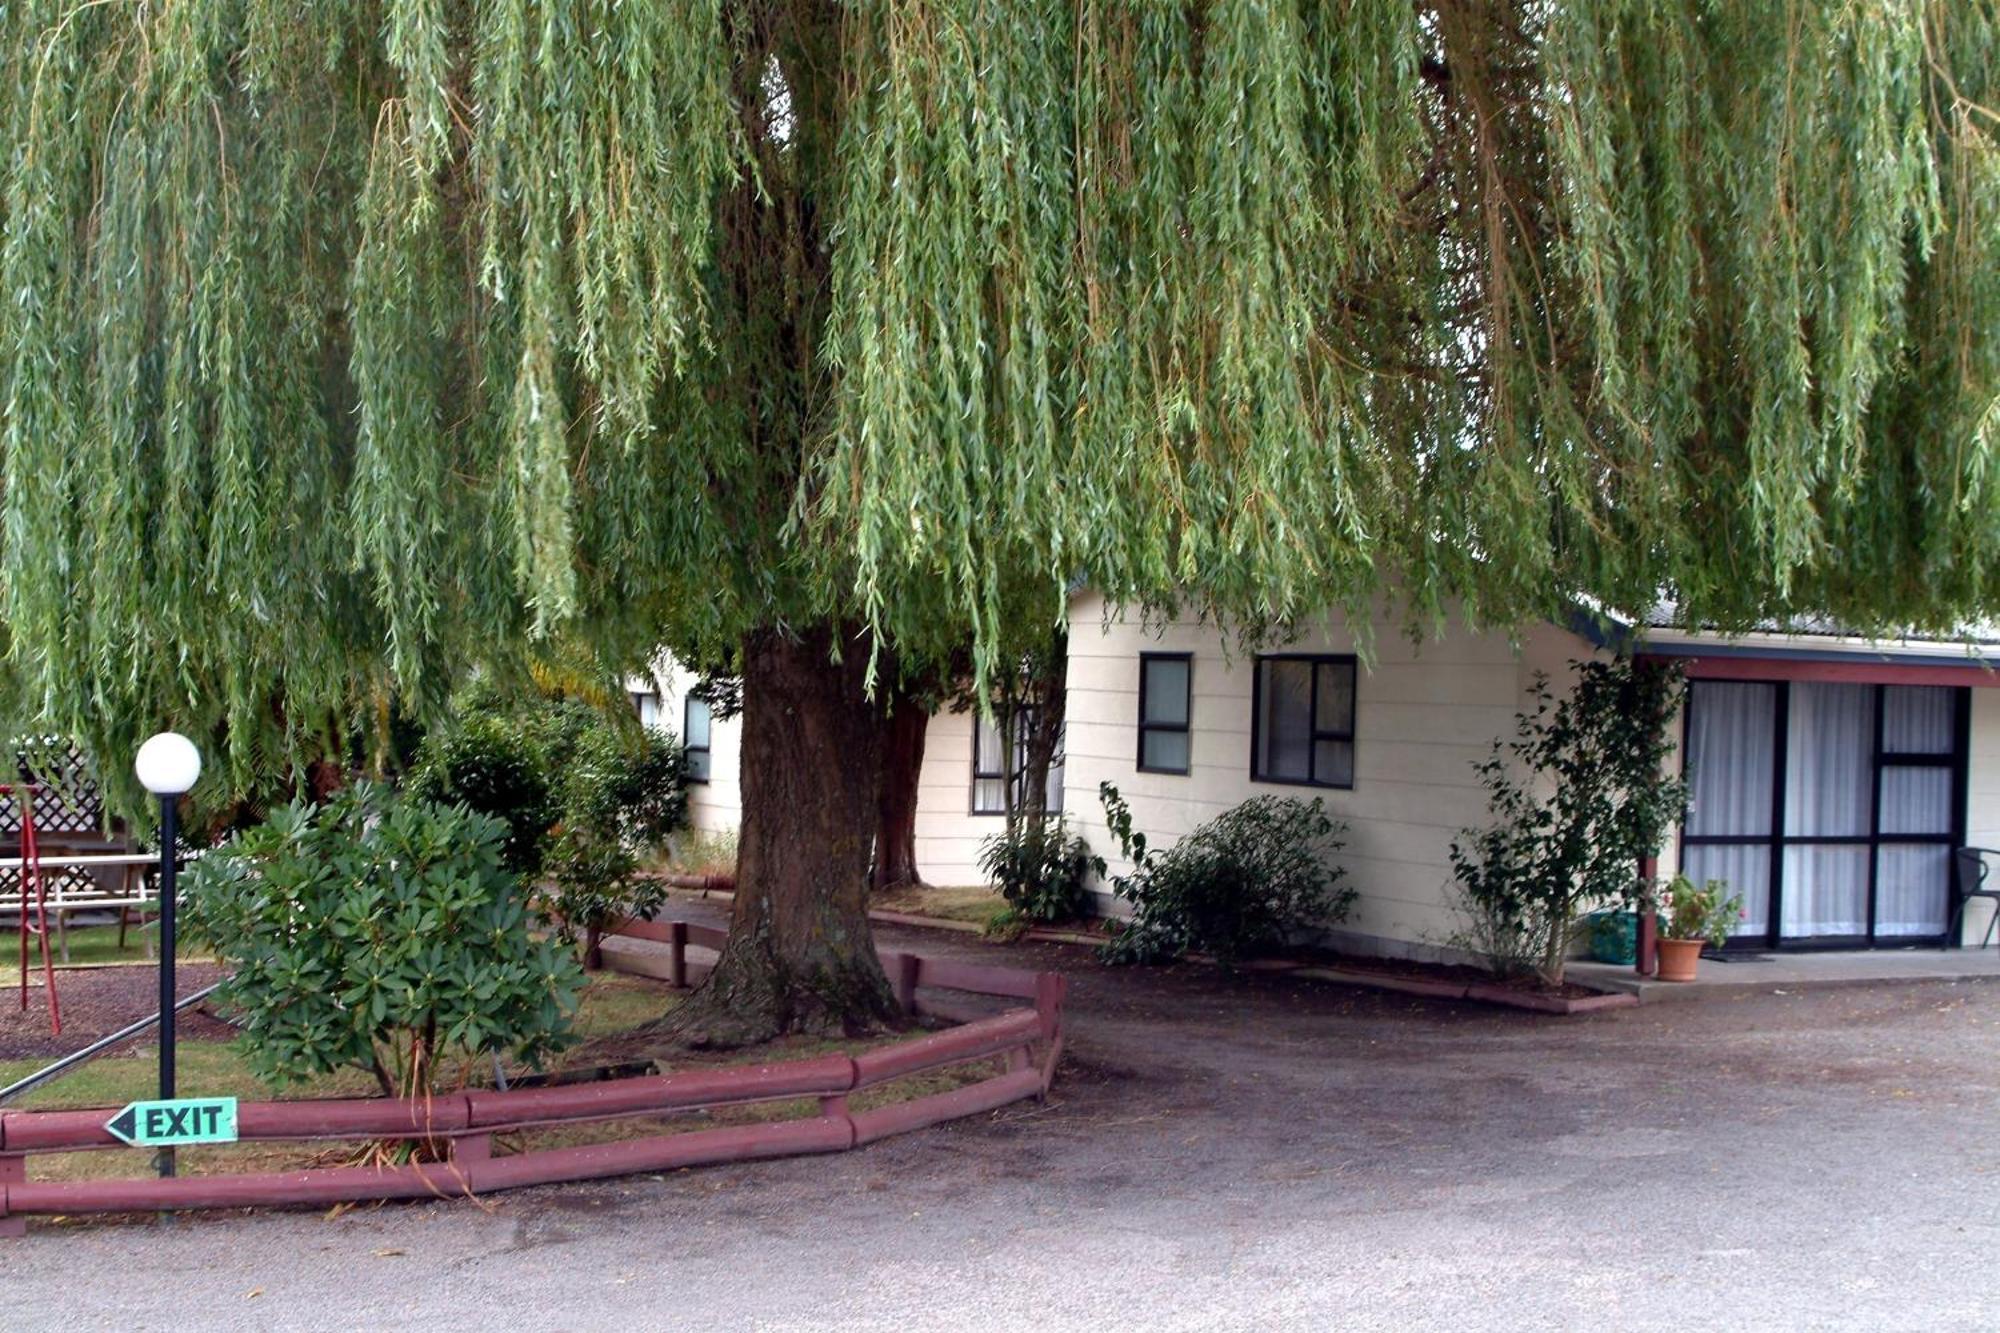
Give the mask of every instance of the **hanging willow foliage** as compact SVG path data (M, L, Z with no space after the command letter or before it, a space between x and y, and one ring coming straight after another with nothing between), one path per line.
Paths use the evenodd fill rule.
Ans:
M226 730L239 783L373 697L433 697L458 666L558 632L628 657L661 642L726 646L761 625L865 622L910 657L973 638L987 667L1020 616L1051 622L1079 576L1134 604L1185 602L1257 620L1370 601L1392 580L1423 616L1453 605L1509 622L1582 592L1631 608L1663 595L1724 626L1807 608L1867 626L1950 626L2000 606L2000 13L1994 0L1068 0L314 0L29 0L6 7L4 307L0 613L25 714L120 752L161 721Z

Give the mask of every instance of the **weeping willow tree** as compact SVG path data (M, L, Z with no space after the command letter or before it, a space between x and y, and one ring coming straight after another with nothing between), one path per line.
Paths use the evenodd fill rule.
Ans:
M1418 613L1516 622L1579 592L1632 608L1664 594L1723 627L1808 608L1863 626L1949 626L1999 605L2000 19L1994 0L856 0L314 0L26 0L6 7L0 607L19 710L118 755L166 721L213 736L238 783L385 693L423 707L461 666L560 634L617 660L665 643L742 665L746 807L735 924L701 1019L739 1034L872 1021L890 1007L861 912L882 720L871 687L966 642L989 679L1021 615L1055 626L1075 577L1130 605L1185 604L1256 622L1371 604L1390 582Z

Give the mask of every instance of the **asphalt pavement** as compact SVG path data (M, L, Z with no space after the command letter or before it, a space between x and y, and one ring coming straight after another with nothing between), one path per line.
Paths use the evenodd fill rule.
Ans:
M1970 982L1768 992L1565 1019L1384 995L1277 977L1227 979L1201 968L1104 972L1074 950L1016 949L1007 960L1072 970L1071 1053L1053 1099L839 1155L526 1191L465 1203L107 1223L33 1224L25 1241L0 1241L0 1328L27 1329L1451 1329L2000 1329L2000 983ZM885 931L931 950L994 957L973 942Z

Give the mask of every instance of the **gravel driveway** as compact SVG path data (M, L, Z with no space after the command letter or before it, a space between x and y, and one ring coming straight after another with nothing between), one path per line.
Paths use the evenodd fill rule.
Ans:
M1993 1329L2000 1314L2000 984L1962 983L1760 994L1559 1019L1263 977L1230 982L1201 969L1102 972L1073 951L1018 949L1008 958L1072 971L1072 1052L1052 1103L894 1139L857 1153L516 1193L472 1205L387 1206L328 1217L299 1213L33 1228L26 1241L0 1242L0 1327L27 1328L1002 1329L1037 1328L1754 1328ZM937 936L884 931L885 939L992 959L992 952Z

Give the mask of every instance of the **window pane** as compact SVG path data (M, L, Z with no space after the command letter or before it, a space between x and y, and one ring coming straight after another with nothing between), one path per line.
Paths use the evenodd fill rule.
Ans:
M1769 924L1771 854L1769 845L1691 845L1684 849L1682 871L1699 885L1714 879L1728 883L1730 893L1741 897L1745 915L1731 933L1761 937L1767 933Z
M1187 726L1191 662L1186 659L1150 658L1143 661L1144 680L1142 689L1144 708L1142 722Z
M1315 744L1315 765L1313 777L1315 781L1345 787L1353 786L1353 769L1354 749L1352 741L1338 740L1321 740Z
M655 692L634 692L632 697L641 727L656 729L661 726L661 715L660 698Z
M1311 743L1310 738L1311 684L1312 663L1302 660L1267 660L1259 664L1262 677L1261 714L1258 720L1258 776L1274 779L1304 781L1310 778Z
M1867 933L1867 892L1871 849L1864 846L1791 846L1784 851L1781 935L1788 938L1823 936L1859 936Z
M1956 692L1952 687L1928 686L1888 686L1883 690L1883 748L1888 753L1949 755L1953 750Z
M983 778L975 780L973 787L973 812L983 814L1003 814L1005 809L1004 802L1003 780L999 778Z
M1879 848L1877 870L1877 934L1893 936L1935 936L1944 933L1948 925L1950 848L1941 844L1922 845L1885 845Z
M690 696L685 703L685 744L690 747L705 748L711 745L711 707L706 699Z
M1315 729L1322 732L1352 733L1354 724L1355 684L1355 668L1354 663L1319 663L1318 697Z
M1949 834L1952 830L1952 772L1949 768L1921 766L1887 766L1881 772L1880 832L1887 834Z
M1688 833L1699 836L1743 836L1770 833L1773 801L1776 687L1768 684L1696 681L1690 686L1686 764L1692 787L1692 802L1686 826Z
M997 722L975 715L974 775L985 775L997 778L1001 776L1001 756L1002 740Z
M693 781L705 782L710 779L711 761L711 752L706 749L686 751L686 760L688 776Z
M1189 766L1189 733L1185 731L1146 730L1142 735L1142 765L1147 768L1185 772Z
M1787 750L1786 789L1786 833L1795 836L1865 836L1871 832L1874 725L1874 687L1800 682L1792 685Z

